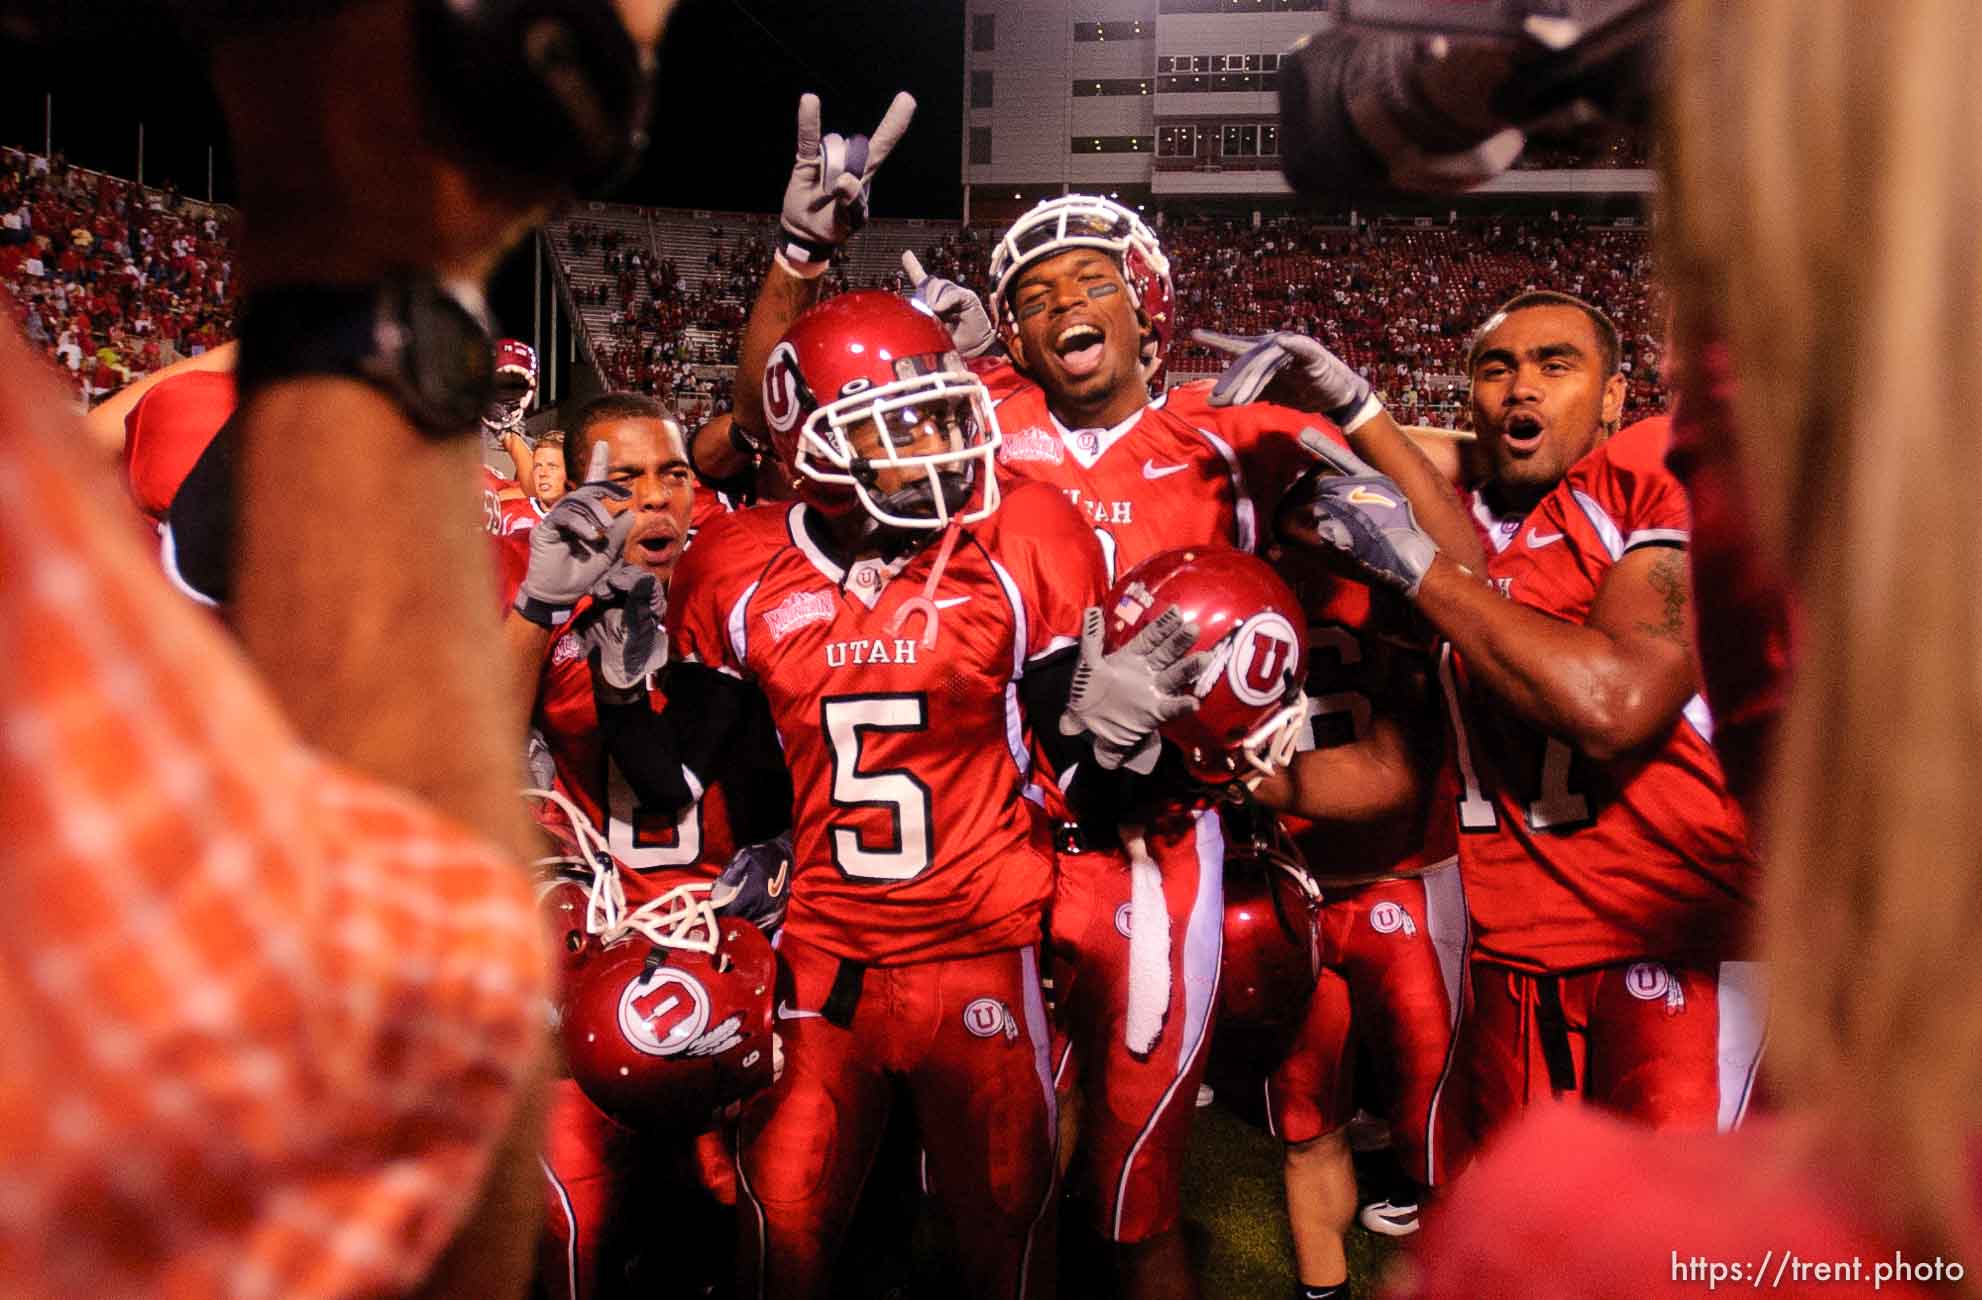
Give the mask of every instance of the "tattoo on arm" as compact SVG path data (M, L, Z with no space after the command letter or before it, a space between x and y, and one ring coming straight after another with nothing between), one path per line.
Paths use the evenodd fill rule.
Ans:
M1683 644L1688 644L1687 608L1688 600L1688 574L1685 552L1675 548L1664 548L1648 574L1652 587L1661 595L1663 602L1662 616L1660 622L1639 622L1638 629L1647 635Z

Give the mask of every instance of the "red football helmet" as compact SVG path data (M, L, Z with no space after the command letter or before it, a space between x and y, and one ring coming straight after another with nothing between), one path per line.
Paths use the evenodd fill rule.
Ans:
M564 1007L560 1025L563 1048L572 1077L586 1097L618 1123L643 1132L697 1133L717 1110L771 1084L781 1055L773 1030L775 956L764 934L747 920L715 918L707 906L707 883L683 887L700 893L699 916L687 941L656 938L638 927L611 942L580 971Z
M1307 646L1305 620L1294 594L1264 561L1232 548L1179 548L1152 555L1123 574L1104 600L1107 617L1103 649L1113 652L1173 604L1200 629L1194 650L1212 650L1212 658L1197 682L1198 709L1163 725L1162 733L1181 748L1187 766L1199 780L1217 783L1252 773L1270 775L1290 761L1306 712L1300 688L1305 679Z
M494 396L483 418L484 424L495 431L507 431L519 427L538 386L538 364L535 350L528 344L514 338L504 338L496 342L494 350Z
M1100 248L1116 256L1133 302L1147 316L1152 329L1142 342L1141 365L1143 380L1153 383L1162 370L1164 357L1174 332L1174 291L1170 263L1153 231L1132 210L1101 196L1067 195L1042 201L1012 226L995 247L990 264L994 318L1008 331L1015 327L1007 295L1014 279L1026 266L1076 247Z
M839 516L860 507L882 524L905 529L941 529L953 519L968 523L989 517L999 500L992 460L1000 441L988 390L959 357L948 334L927 307L881 291L858 291L838 296L808 311L790 328L770 356L763 379L764 408L777 456L793 472L800 497L821 512ZM949 434L949 450L921 455L899 451L930 421ZM878 474L886 468L910 472L909 486L884 494L877 489ZM870 435L875 425L871 455L856 451L855 438Z
M1218 991L1220 1033L1230 1028L1247 1041L1249 1050L1275 1061L1291 1046L1304 1019L1319 971L1319 948L1314 914L1322 893L1293 848L1278 834L1232 850L1225 863L1224 945Z

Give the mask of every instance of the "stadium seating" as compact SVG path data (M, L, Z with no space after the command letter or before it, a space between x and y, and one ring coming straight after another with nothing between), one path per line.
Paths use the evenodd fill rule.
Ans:
M136 186L130 182L13 149L0 150L0 279L31 342L72 375L79 394L91 402L181 357L201 351L231 338L235 291L232 255L233 211L186 199L172 190Z
M1554 288L1587 297L1615 317L1621 332L1628 386L1627 419L1664 409L1657 361L1663 316L1650 287L1649 235L1640 225L1589 226L1571 215L1526 220L1496 219L1327 226L1291 218L1260 222L1189 217L1161 223L1176 282L1178 329L1167 377L1171 384L1218 373L1224 355L1188 340L1194 326L1249 334L1282 327L1315 335L1369 375L1405 422L1452 426L1463 417L1464 350L1469 333L1502 301L1527 288ZM693 412L727 388L740 327L769 256L774 220L768 215L660 209L634 210L595 204L560 225L553 237L573 285L607 285L606 301L580 308L593 353L616 381L674 396ZM830 274L829 288L902 287L899 252L913 247L929 271L983 289L992 235L946 222L874 221ZM598 262L605 252L592 228L621 231L621 248L636 242L656 266L674 267L674 284L610 281ZM618 289L629 282L635 302L631 324ZM575 221L583 254L569 240Z

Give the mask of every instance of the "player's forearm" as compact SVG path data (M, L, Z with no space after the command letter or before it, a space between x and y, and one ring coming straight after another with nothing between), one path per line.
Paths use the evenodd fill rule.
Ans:
M540 688L545 657L552 638L552 631L521 616L513 608L502 613L501 636L504 658L510 674L510 697L525 718L531 714Z
M502 445L512 464L514 471L511 477L519 483L529 483L532 464L532 453L526 440L519 434L512 430L502 434Z
M1386 409L1361 424L1346 437L1352 449L1377 470L1393 479L1409 500L1420 528L1435 541L1442 552L1477 573L1485 571L1485 557L1480 538L1449 478L1431 460L1401 429Z
M1502 597L1488 585L1441 554L1426 575L1417 597L1418 608L1464 659L1470 676L1515 716L1600 761L1634 750L1666 733L1676 719L1685 696L1675 699L1662 671L1605 630L1556 619Z
M747 320L740 347L732 407L734 419L751 435L763 435L768 428L763 407L762 380L771 352L796 319L819 300L823 284L824 263L815 264L819 273L808 276L793 271L779 258L774 258ZM731 474L741 471L739 465Z
M437 443L415 432L390 400L366 384L327 377L275 382L250 401L243 436L241 535L233 616L245 646L304 740L338 759L416 793L522 856L529 848L516 791L523 724L498 647L488 545L471 506L477 445L468 437Z
M733 485L739 485L755 464L751 456L732 436L734 415L726 413L707 421L693 435L689 452L691 466L704 483L723 491Z
M1415 809L1424 796L1425 774L1400 728L1386 721L1356 743L1300 752L1284 771L1257 784L1253 796L1269 808L1318 821L1363 823L1387 820Z

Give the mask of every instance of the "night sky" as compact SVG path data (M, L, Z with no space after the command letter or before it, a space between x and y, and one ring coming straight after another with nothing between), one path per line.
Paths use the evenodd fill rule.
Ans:
M959 214L963 0L862 0L857 4L824 4L811 0L681 0L663 45L653 146L642 171L613 196L649 204L775 210L790 166L796 97L807 89L822 95L827 130L871 131L896 90L907 89L920 101L915 124L876 185L876 215L943 217ZM113 5L114 18L94 6L75 6L85 29L66 40L0 43L0 142L39 149L43 136L43 94L54 93L54 145L77 163L129 176L137 167L137 123L145 122L145 179L155 184L171 177L188 195L205 196L208 144L216 145L216 198L232 198L223 128L197 59L158 10Z

